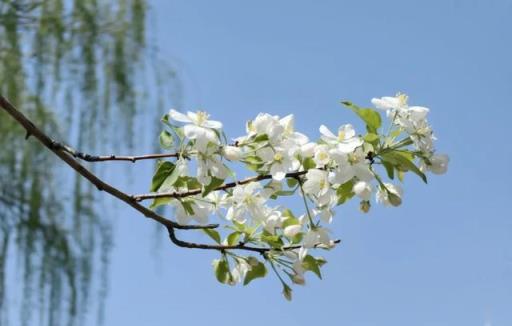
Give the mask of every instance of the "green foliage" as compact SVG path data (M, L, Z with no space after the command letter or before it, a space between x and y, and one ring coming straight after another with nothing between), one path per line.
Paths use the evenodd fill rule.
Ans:
M264 263L260 262L255 259L252 260L256 262L251 262L251 268L247 273L244 280L243 285L247 285L253 280L257 278L262 278L266 276L267 272L267 270Z
M355 113L366 123L366 127L369 133L377 133L377 131L381 126L382 122L380 114L376 110L368 108L361 108L356 105L352 103L347 101L343 101L342 103Z
M56 138L68 139L79 149L92 152L131 147L140 90L140 77L145 69L144 75L155 77L151 84L163 94L161 83L170 76L168 69L154 69L146 50L146 0L125 0L108 2L93 0L0 0L0 93ZM5 298L9 290L5 288L6 255L8 246L20 257L20 270L23 282L22 324L30 324L37 312L41 311L41 322L51 325L59 325L67 319L71 323L80 319L90 302L97 301L100 318L103 311L102 299L106 290L106 278L102 275L98 283L100 300L92 299L90 291L96 270L105 276L111 243L110 224L97 216L95 189L79 177L69 178L56 170L55 158L32 141L25 142L21 129L0 113L0 231L0 255L5 250L0 259L0 316L5 310ZM145 101L144 110L167 99L159 95L156 102Z

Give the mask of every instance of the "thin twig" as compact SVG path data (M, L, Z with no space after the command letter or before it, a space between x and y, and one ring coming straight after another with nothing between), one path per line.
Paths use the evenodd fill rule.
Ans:
M172 192L149 193L145 194L133 195L132 197L135 201L139 202L144 200L160 198L182 198L201 194L202 189L195 189L190 191L182 192ZM259 175L257 176L251 177L243 180L234 182L226 183L214 189L214 191L225 190L236 187L238 185L242 185L254 182L271 179L273 177L270 175ZM296 178L307 173L307 171L299 171L297 172L287 173L285 178Z
M67 150L59 143L53 140L37 127L23 114L19 111L6 99L0 95L0 107L24 127L27 133L27 138L32 135L68 165L94 185L101 191L104 191L124 202L147 217L161 224L166 227L169 233L170 240L179 247L222 251L229 250L243 250L261 253L262 254L272 250L281 251L299 249L301 245L285 246L281 248L256 247L248 246L243 243L236 245L215 245L194 243L181 240L176 237L176 229L192 230L195 229L206 229L217 228L218 224L202 225L181 225L160 215L138 203L134 197L127 194L103 181L82 165L74 158L74 155ZM260 180L269 179L272 177L265 175L251 178L237 182L229 183L217 188L217 190L223 190L234 187L238 184L244 184ZM306 171L288 173L286 177L297 177L306 173ZM201 193L193 191L188 194L183 193L179 196L188 196ZM324 247L319 244L314 247ZM333 242L339 243L340 239Z
M54 142L54 146L61 149L76 158L89 162L119 161L128 161L134 163L141 160L147 160L165 158L179 158L181 154L177 153L168 153L150 154L135 156L108 155L99 156L89 154L78 151L68 145L64 145L58 142Z
M164 217L134 201L132 197L100 179L76 160L55 141L48 136L31 122L28 118L19 111L6 99L0 95L0 106L26 129L27 134L31 135L38 139L41 143L57 155L62 160L81 175L98 188L98 190L106 192L131 206L145 216L156 221L165 226L180 229L198 229L217 228L217 224L206 225L202 226L198 225L181 225Z

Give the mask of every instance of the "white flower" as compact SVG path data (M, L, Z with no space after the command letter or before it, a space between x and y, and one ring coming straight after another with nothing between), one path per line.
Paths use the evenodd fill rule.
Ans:
M184 127L184 133L186 137L192 140L196 140L197 149L201 152L205 150L209 142L216 144L219 144L219 139L213 129L222 129L222 122L208 120L209 116L206 112L201 111L195 112L189 112L185 115L173 109L171 109L168 116L173 120L180 122L187 123Z
M189 200L184 202L178 201L174 201L176 219L179 224L186 225L192 220L196 221L200 224L208 224L208 217L210 214L212 207L210 204L193 200ZM183 205L188 205L193 212L188 212Z
M270 143L274 144L278 142L282 136L285 128L280 124L279 117L270 115L266 113L260 113L254 120L247 123L247 132L250 136L266 134L268 136Z
M306 180L303 185L304 192L313 196L320 197L328 193L331 188L331 186L328 180L328 172L323 170L315 169L310 169L306 174Z
M381 204L385 206L398 206L401 204L403 192L402 187L388 183L384 183L384 187L380 186L376 194L376 201Z
M298 224L294 224L296 225L290 225L284 228L283 232L286 237L291 238L292 238L298 234L302 229L302 225Z
M285 218L282 216L282 212L276 209L268 209L266 213L266 216L264 216L264 219L260 221L260 222L265 230L271 234L275 234L275 232L276 228L280 228Z
M328 230L324 228L317 227L314 229L312 229L307 232L304 237L303 242L303 247L307 249L308 248L313 248L318 245L324 245L329 247L331 244L330 238L328 232Z
M311 142L300 146L300 150L299 151L300 155L304 158L308 157L312 157L314 155L316 146L319 146L315 143Z
M231 146L227 145L229 146L224 146L222 149L222 155L227 159L231 161L236 161L240 160L243 156L243 153L241 148L235 146Z
M407 103L408 99L408 95L398 93L395 97L388 97L390 96L379 98L381 99L375 98L374 97L371 101L373 105L374 104L377 109L387 110L388 112L394 110L400 110L405 109L408 107Z
M231 271L232 281L231 279L230 285L234 285L243 281L248 271L252 270L252 266L245 260L240 258L235 258L236 263L234 267Z
M309 140L309 138L303 134L295 131L294 128L294 116L295 115L291 114L279 120L279 122L284 129L283 133L283 137L293 141L294 142L298 145L302 145L306 144Z
M315 162L317 167L323 167L327 165L330 161L329 147L326 145L319 145L315 147L314 152L314 158L313 158Z
M215 153L218 147L210 145L206 147L205 152L198 155L197 164L197 178L200 183L204 185L209 185L211 182L213 177L224 180L229 176L229 170Z
M372 194L372 188L371 184L365 181L359 181L353 185L353 192L359 197L364 200L369 200Z
M321 125L319 130L322 135L321 138L327 143L331 145L335 145L341 151L345 153L350 153L363 144L363 140L359 137L357 137L354 129L352 125L347 124L339 127L338 131L338 135L334 135L325 125Z
M337 149L331 149L331 155L337 166L334 170L330 172L329 177L330 182L334 184L343 184L355 177L363 181L368 181L372 180L374 176L369 167L369 162L367 162L365 152L359 147L354 152L347 154Z
M233 195L225 200L231 205L228 209L226 216L227 220L234 220L240 223L245 223L249 217L250 217L257 221L261 221L265 219L266 213L266 208L265 204L266 200L259 192L262 188L260 183L256 182L253 182L246 185L237 185L233 191Z
M449 156L445 154L435 154L429 159L431 164L427 165L427 169L433 173L436 174L443 174L447 172L449 160Z
M296 158L294 154L298 149L298 147L295 147L293 143L289 143L286 147L274 147L274 149L267 147L261 149L256 152L257 156L260 157L263 162L267 162L265 165L269 172L272 176L274 180L280 181L284 179L287 173L297 171L300 166L300 161Z

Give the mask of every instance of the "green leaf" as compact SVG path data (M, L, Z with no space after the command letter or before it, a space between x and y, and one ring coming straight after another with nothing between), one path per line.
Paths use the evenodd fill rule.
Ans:
M229 266L227 261L224 257L223 259L217 259L213 261L214 272L216 277L219 282L225 284L230 282L231 276L229 269Z
M149 208L154 210L155 209L160 206L169 204L172 200L173 199L168 197L165 197L161 198L155 198L152 203L149 207Z
M209 185L205 186L203 191L202 194L203 197L207 196L209 193L213 191L224 183L224 181L223 179L219 179L215 177L212 177Z
M244 286L247 285L253 280L257 278L262 278L266 276L267 272L267 270L264 263L258 261L258 263L253 265L252 266L251 270L248 271L245 277L244 282Z
M292 299L292 290L287 284L283 283L283 290L282 292L284 297L289 301L293 300Z
M367 142L372 144L379 140L379 135L369 132L362 138Z
M368 132L375 133L381 127L382 121L380 113L373 109L369 108L361 108L354 104L348 101L343 101L342 103L358 115L366 124Z
M296 178L287 178L287 184L289 188L295 188L297 186L298 182Z
M263 163L262 159L257 156L248 156L244 158L243 162L248 164L252 164L256 165L261 164Z
M202 229L204 232L205 233L210 237L217 243L220 244L221 242L221 237L219 233L215 230L211 229Z
M287 191L278 191L274 193L277 196L291 196L295 194L295 191L294 190L291 190Z
M230 245L230 246L238 244L238 240L240 237L242 233L237 231L228 235L227 240L228 245Z
M386 170L388 177L393 180L394 178L394 166L389 162L383 160L382 162Z
M153 176L152 183L150 190L151 192L155 192L159 190L169 176L173 175L172 174L175 170L175 165L172 163L167 161L163 161L158 163L156 174Z
M166 149L170 149L173 148L174 144L174 140L172 134L169 132L165 130L163 131L162 131L159 137L159 141L162 148Z
M261 134L257 136L256 136L253 141L255 142L259 142L268 141L269 139L268 135L266 134Z
M302 266L305 270L311 271L317 275L321 280L322 278L320 268L324 263L325 265L325 260L322 259L322 263L320 264L315 258L310 255L308 255L303 259Z
M336 193L338 197L338 200L337 205L340 205L344 203L355 195L353 191L354 182L351 180L341 185L337 188Z
M181 203L187 214L191 216L195 214L195 213L192 206L193 202L194 201L184 200L180 202Z
M303 165L305 170L307 170L312 169L316 167L316 164L313 158L309 157L305 159L304 158Z
M268 231L263 231L263 232L261 236L261 240L265 242L274 248L281 248L284 244L279 235L273 235L267 232Z
M427 179L425 174L414 164L412 154L408 155L406 153L393 151L391 152L385 153L381 155L383 160L392 164L396 166L398 170L403 171L411 171L416 174L427 184Z

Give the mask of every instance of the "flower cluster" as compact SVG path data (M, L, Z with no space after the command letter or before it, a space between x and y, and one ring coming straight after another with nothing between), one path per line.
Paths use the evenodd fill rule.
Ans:
M169 128L160 135L163 148L173 148L179 155L177 162L161 161L154 176L151 191L169 196L156 196L152 208L164 205L172 205L178 224L206 224L214 216L224 223L229 232L224 236L216 230L207 230L207 234L221 246L225 246L221 258L214 261L215 273L219 281L227 284L248 283L255 278L266 276L268 264L282 282L284 297L291 298L291 289L282 276L286 274L294 284L305 284L304 272L310 271L320 276L320 267L326 262L323 258L310 255L315 248L329 249L336 246L326 225L333 221L335 207L354 197L359 198L361 211L368 212L371 207L371 198L386 206L399 206L402 202L403 190L397 182L384 181L383 173L388 179L402 181L406 172L413 172L426 182L426 172L441 174L447 171L448 156L435 153L434 144L435 137L427 120L428 108L408 105L406 94L371 100L377 109L359 107L349 102L342 102L360 117L366 125L366 132L360 135L351 124L343 124L334 132L324 125L319 127L320 137L314 142L305 135L295 130L293 114L282 118L262 112L246 124L246 134L228 143L220 122L211 120L206 112L189 112L185 114L172 110L162 119ZM275 201L280 197L295 194L303 198L304 211L298 216ZM264 263L251 256L241 256L231 249L242 249L246 245L256 246L263 253ZM252 171L256 176L238 181L232 168L236 164ZM389 120L387 127L382 125L382 118L378 110L384 110Z

